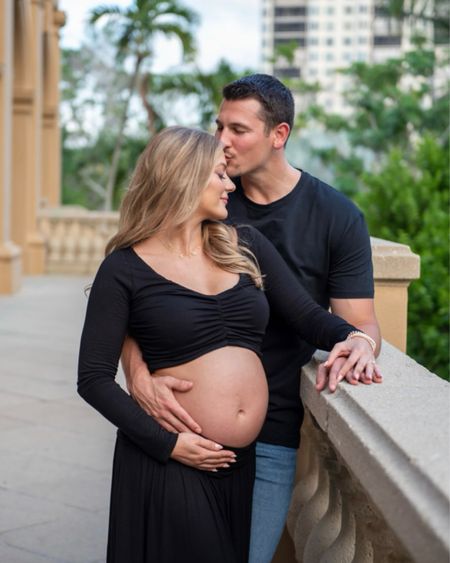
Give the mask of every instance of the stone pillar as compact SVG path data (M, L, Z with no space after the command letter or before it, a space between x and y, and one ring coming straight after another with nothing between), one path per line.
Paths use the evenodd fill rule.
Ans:
M59 37L59 28L65 24L65 14L60 11L55 11L53 0L45 0L45 29L43 39L43 90L42 139L42 192L41 199L44 206L57 207L60 203L61 155L61 146L60 131L58 119L60 64Z
M42 101L42 48L43 4L42 0L22 0L14 3L15 8L14 35L14 93L13 116L13 165L12 230L13 240L21 246L23 251L24 272L28 274L43 274L45 266L45 250L44 241L37 229L37 211L39 206L41 178L41 145L42 135L41 131Z
M372 238L372 248L375 284L375 307L383 338L403 352L406 352L407 334L407 321L408 289L410 282L420 277L420 259L418 255L413 254L408 246L379 239Z
M11 293L17 290L20 284L21 258L21 253L19 248L11 242L11 164L12 120L13 64L13 0L1 0L0 5L0 293Z

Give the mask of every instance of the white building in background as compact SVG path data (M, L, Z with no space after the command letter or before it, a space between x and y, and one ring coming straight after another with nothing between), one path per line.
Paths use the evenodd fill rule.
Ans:
M411 35L416 32L420 32L433 41L433 24L414 19L414 28L407 19L403 22L389 17L386 11L377 0L262 0L263 8L263 47L264 71L280 78L300 78L307 82L319 82L322 89L316 100L330 111L345 111L341 94L346 84L346 77L336 71L347 66L355 61L380 62L397 55L411 47ZM273 60L276 46L295 42L297 46L293 62L289 63L286 59ZM427 2L427 9L431 10L432 2ZM299 110L302 106L302 100L298 100Z

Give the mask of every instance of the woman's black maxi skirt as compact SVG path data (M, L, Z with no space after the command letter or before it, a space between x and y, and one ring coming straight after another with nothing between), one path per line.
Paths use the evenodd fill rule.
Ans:
M251 504L255 467L254 445L238 449L232 448L237 454L237 462L217 472L201 471L171 460L166 464L161 464L147 455L119 431L114 456L107 558L108 563L247 563L248 556L251 516Z

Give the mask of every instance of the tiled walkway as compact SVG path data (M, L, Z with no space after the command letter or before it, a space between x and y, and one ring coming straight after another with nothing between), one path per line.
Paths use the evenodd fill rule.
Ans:
M76 367L79 338L86 304L83 288L89 280L85 278L55 277L26 278L21 292L13 296L0 296L0 561L4 563L38 563L52 561L63 563L89 563L105 561L107 517L114 428L76 395Z

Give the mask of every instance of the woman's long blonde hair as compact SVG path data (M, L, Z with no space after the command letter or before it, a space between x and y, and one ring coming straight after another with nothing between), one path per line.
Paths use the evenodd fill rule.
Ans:
M163 229L183 225L197 207L201 194L207 184L214 167L218 153L223 149L220 143L214 136L202 131L181 127L169 127L154 136L139 158L128 189L123 199L120 210L119 229L107 244L105 253L109 254L116 249L132 246L156 234ZM254 256L248 248L238 244L235 229L218 221L205 221L202 226L203 250L220 268L228 272L249 274L257 287L262 287L261 272Z

